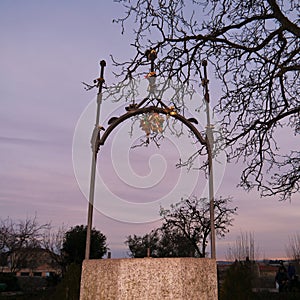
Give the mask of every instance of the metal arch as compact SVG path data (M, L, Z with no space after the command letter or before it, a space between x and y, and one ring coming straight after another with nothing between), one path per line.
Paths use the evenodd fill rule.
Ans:
M86 249L85 258L89 260L90 250L90 238L92 222L95 182L95 176L97 155L100 145L104 145L105 142L110 133L121 123L129 118L139 114L155 112L171 116L185 124L196 136L196 137L201 144L206 146L208 156L209 174L209 190L210 212L211 238L211 258L216 260L214 213L214 198L213 175L213 155L212 151L213 145L213 140L212 127L210 123L209 102L209 95L207 73L206 67L207 65L207 61L203 59L202 64L204 68L204 77L202 84L205 89L205 93L207 120L206 135L205 140L203 137L191 122L197 123L197 119L187 119L166 105L159 99L153 99L145 98L142 102L137 105L134 103L130 104L126 109L128 112L121 116L112 118L109 122L107 132L104 128L99 126L98 117L99 117L100 105L102 101L102 88L104 81L103 75L104 73L105 62L104 60L100 62L101 70L100 78L96 79L93 86L83 83L86 85L86 89L90 89L94 87L99 87L97 99L97 110L96 121L92 141L92 148L93 152L91 174L90 193L89 198ZM151 60L151 71L147 76L149 83L149 90L151 95L154 96L156 74L154 70L154 61L156 58L156 52L151 50L147 55L149 60ZM161 108L154 106L140 108L149 100L153 105L153 100L157 100L157 105L161 105ZM99 131L104 130L104 134L101 136Z
M98 141L98 146L104 145L104 144L106 140L110 134L119 124L128 119L131 117L141 114L146 113L158 113L171 116L172 117L179 120L187 126L195 135L199 142L207 147L208 145L207 139L202 136L201 134L193 124L183 116L182 115L177 113L178 112L171 113L173 112L169 110L164 108L153 106L149 106L151 107L136 108L138 109L131 110L124 114L119 117L116 118L105 131L102 135L100 139Z

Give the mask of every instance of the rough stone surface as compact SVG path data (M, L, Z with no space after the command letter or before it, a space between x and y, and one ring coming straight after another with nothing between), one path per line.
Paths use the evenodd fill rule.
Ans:
M146 300L159 300L163 299L182 300L217 300L217 276L216 261L211 259L189 258L151 258L133 259L130 258L126 259L84 260L82 271L80 300L137 300L141 299Z

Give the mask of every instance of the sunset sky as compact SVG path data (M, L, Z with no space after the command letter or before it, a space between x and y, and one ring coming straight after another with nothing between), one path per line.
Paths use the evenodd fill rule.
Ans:
M111 53L119 60L130 58L134 53L130 45L132 36L129 29L121 36L121 28L111 20L122 15L123 9L121 5L109 0L70 1L4 0L0 2L0 31L1 35L0 60L0 93L1 97L0 120L0 218L24 219L36 215L40 223L51 221L54 228L64 224L68 227L86 223L88 202L84 194L88 187L91 149L89 143L95 120L96 90L85 91L81 81L90 83L99 76L99 60L106 60L105 78L108 86L116 82L112 72ZM147 148L130 149L142 134L136 127L133 138L129 138L130 123L120 128L108 141L105 150L101 150L99 158L96 197L96 209L94 215L94 226L106 235L113 257L124 257L128 252L123 242L129 234L144 234L159 226L158 216L160 204L166 208L193 190L200 196L206 196L206 183L202 174L174 168L178 154L185 153L188 142L181 140L178 144L172 136L166 139L159 149L152 144ZM291 235L300 232L300 195L296 195L291 202L279 202L277 198L260 198L256 191L247 193L237 187L242 165L231 165L221 161L217 171L216 196L233 196L232 206L238 206L238 211L229 234L223 239L217 241L217 259L223 259L229 246L242 231L254 233L256 243L260 250L260 258L286 257L285 248ZM105 125L110 116L123 114L125 102L113 103L108 99L103 102L100 123ZM298 146L294 136L285 135L280 138L287 145ZM218 82L211 80L210 89L216 99ZM145 82L141 82L141 90L145 89ZM192 107L198 107L198 103L191 103ZM200 118L192 108L191 113ZM200 94L195 100L201 102Z

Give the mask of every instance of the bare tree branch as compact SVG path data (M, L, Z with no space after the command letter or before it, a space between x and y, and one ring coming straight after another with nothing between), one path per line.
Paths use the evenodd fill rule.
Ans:
M222 94L213 111L220 116L220 124L223 128L222 135L229 161L235 160L245 162L245 168L241 175L240 185L247 190L257 187L263 195L279 195L281 199L289 199L299 191L299 177L294 175L299 171L300 154L298 149L282 150L279 143L282 128L287 128L292 136L298 136L300 131L300 115L299 88L300 84L299 67L300 52L299 45L299 17L296 12L300 10L299 1L268 0L192 1L187 6L184 0L161 1L147 0L126 1L120 1L125 8L125 17L115 20L125 30L129 20L134 20L137 25L135 29L135 36L132 46L136 52L135 56L127 61L119 62L115 59L116 74L121 81L146 73L149 63L144 54L146 49L155 49L159 57L155 66L157 75L161 78L170 78L183 84L196 85L201 86L202 75L200 66L203 59L207 59L214 68L215 74L222 84ZM293 160L287 159L291 151L293 155Z
M172 205L170 209L166 209L162 208L160 213L164 221L163 228L172 230L176 229L186 237L194 247L199 257L206 257L206 249L210 232L210 224L209 203L206 198L198 199L195 197L191 197L187 199L182 199L179 203ZM215 229L218 237L224 237L229 231L228 227L232 226L233 216L236 213L237 207L229 207L231 200L230 198L220 198L215 200Z

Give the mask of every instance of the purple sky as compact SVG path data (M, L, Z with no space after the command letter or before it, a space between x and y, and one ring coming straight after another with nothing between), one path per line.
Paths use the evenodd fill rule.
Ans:
M0 121L0 204L1 218L23 219L36 213L40 222L51 221L55 227L63 223L69 227L86 223L87 201L80 189L74 174L72 160L72 147L74 132L76 138L76 123L87 115L89 120L82 122L92 130L94 123L93 105L96 91L84 92L82 81L90 82L98 76L100 60L105 59L108 65L105 71L107 84L115 83L109 58L111 53L120 59L128 57L133 53L129 46L130 42L129 35L121 35L119 26L111 22L113 18L122 15L122 7L112 1L15 1L0 1L0 31L1 35L0 62L0 92L1 98ZM226 165L217 195L233 196L234 200L233 204L239 207L232 229L225 239L217 240L217 257L223 258L230 242L234 242L240 232L253 232L260 249L260 258L284 257L286 245L290 236L296 233L300 225L300 198L297 194L291 202L280 202L276 199L261 199L255 191L248 193L236 188L238 182L240 166ZM164 164L162 157L168 156L167 163L176 163L176 153L183 149L167 142L160 148L137 149L134 155L130 152L127 136L128 128L125 127L117 139L111 139L110 148L114 141L117 152L112 160L120 167L120 172L111 177L104 172L111 169L108 149L103 151L103 155L99 160L99 165L107 184L117 197L137 203L144 202L149 203L162 196L162 191L171 191L174 181L181 189L178 179L182 175L183 182L190 182L189 175L168 168L160 184L149 190L142 181L143 177L151 178L157 173L151 167L163 168ZM144 234L158 226L159 222L135 224L117 221L105 216L99 211L94 212L94 226L103 232L107 237L113 256L125 256L127 251L123 241L130 234ZM127 155L137 176L129 179L137 183L142 177L139 189L130 192L130 182L125 184L118 177L123 172L128 176L124 158ZM102 121L121 104L112 104L107 101L103 103ZM297 142L284 135L283 143L297 146ZM89 169L90 157L82 157L82 165ZM108 208L118 210L118 206L114 206L114 197L110 196L106 199L112 205ZM90 154L89 136L85 135L86 140L83 146ZM141 213L134 204L130 212L133 216ZM201 188L203 193L203 178L196 188ZM148 160L153 153L157 154L148 165ZM84 179L89 180L88 171ZM145 220L151 219L145 213Z

